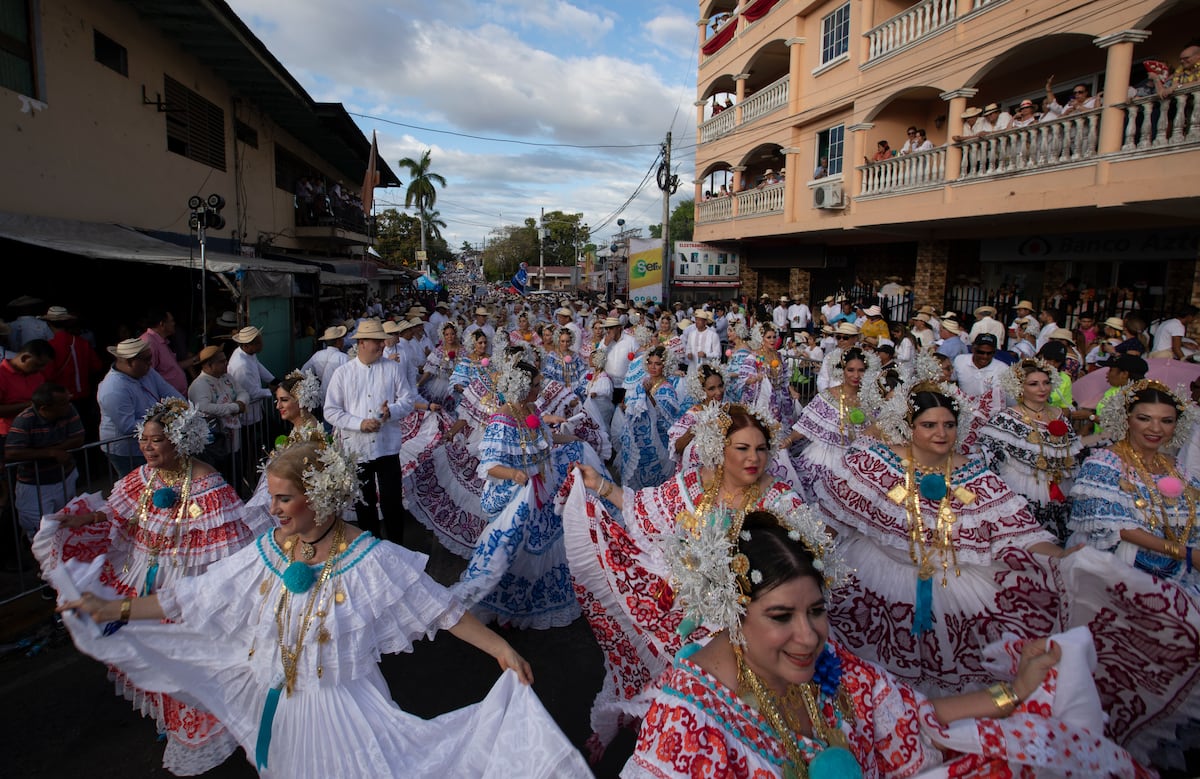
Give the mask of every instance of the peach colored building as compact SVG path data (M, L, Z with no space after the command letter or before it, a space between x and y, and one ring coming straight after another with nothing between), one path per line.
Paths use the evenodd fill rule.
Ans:
M83 310L93 325L128 325L152 303L173 307L179 320L198 310L198 245L190 224L189 196L219 194L225 199L224 227L208 230L210 323L221 310L238 309L242 317L292 336L315 324L317 297L356 284L344 271L372 265L361 256L369 242L361 208L325 206L318 192L310 204L296 193L299 180L308 179L333 201L341 189L357 198L362 188L371 144L339 103L316 103L225 3L182 0L18 0L7 4L1 33L0 98L7 119L0 128L5 184L0 190L0 245L9 257L28 260L9 264L5 285L14 297L23 292ZM380 160L380 186L399 185L396 175ZM199 322L187 323L198 334Z
M1163 98L1147 79L1147 61L1163 61L1174 70L1186 45L1200 35L1200 6L1183 0L701 0L698 26L701 50L697 84L696 240L730 248L742 255L744 293L820 297L894 275L913 288L916 302L962 307L971 296L1015 295L1049 302L1068 277L1110 308L1119 288L1130 288L1148 312L1200 301L1196 279L1200 222L1200 104L1194 68ZM1059 106L1067 107L1075 92L1085 93L1063 116L974 137L962 114L995 102L1009 117L1041 113L1048 85ZM925 129L930 149L874 160L880 140L899 152L911 127ZM1019 112L1027 98L1035 111Z

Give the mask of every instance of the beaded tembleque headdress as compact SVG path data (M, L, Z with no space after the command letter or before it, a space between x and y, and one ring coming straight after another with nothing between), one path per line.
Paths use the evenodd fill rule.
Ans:
M171 442L180 456L187 457L200 453L207 445L210 439L210 433L208 425L200 411L188 401L181 398L166 398L150 407L136 426L137 434L141 436L146 423L157 416L164 430L164 434Z

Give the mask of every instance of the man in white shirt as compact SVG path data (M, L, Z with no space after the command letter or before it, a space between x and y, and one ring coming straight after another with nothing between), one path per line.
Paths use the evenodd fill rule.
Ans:
M1006 333L1005 327L996 318L997 312L995 308L989 305L979 306L973 313L976 320L969 331L968 340L973 344L979 335L986 333L992 334L997 339L997 343L1001 343L1005 339Z
M249 399L243 418L244 425L248 427L262 421L264 400L272 398L272 392L269 386L274 380L274 376L258 362L257 354L261 352L263 345L261 331L253 326L246 326L232 336L232 340L240 345L233 352L228 362L228 373L238 387L248 393Z
M1103 105L1100 96L1092 96L1090 92L1090 86L1086 84L1077 84L1072 88L1071 97L1065 106L1059 104L1051 87L1054 77L1052 76L1046 81L1046 95L1045 112L1041 121L1046 121L1066 116L1075 113L1099 108Z
M1178 317L1164 320L1160 322L1154 332L1154 338L1149 356L1156 358L1172 358L1178 360L1183 360L1185 356L1182 347L1183 338L1186 337L1186 329L1200 312L1196 307L1187 306Z
M800 332L807 331L812 322L812 318L811 311L807 305L797 300L788 307L787 316L793 338L798 338Z
M779 303L772 311L772 320L775 326L777 332L786 333L788 328L788 314L789 300L788 296L784 295L779 298Z
M442 328L449 319L448 315L449 307L445 302L438 302L435 306L434 312L430 315L427 326L427 333L430 339L435 345L440 343L442 335Z
M474 312L475 321L464 329L462 339L464 343L473 343L471 337L475 331L483 331L488 338L489 344L493 342L495 335L495 328L487 321L490 313L486 307L477 307Z
M824 319L825 324L831 324L832 319L840 313L841 307L836 302L834 296L830 295L825 298L824 303L821 308L821 313Z
M980 135L1005 131L1011 126L1012 116L1007 112L1001 110L998 104L990 103L985 107L982 117L977 125L977 129Z
M719 359L720 355L720 341L715 329L709 326L713 319L711 312L701 309L696 312L695 327L687 335L684 344L686 357L689 367L703 361Z
M959 388L970 397L980 397L991 392L998 383L1002 375L1008 370L1008 366L994 359L997 348L998 339L989 332L977 337L973 342L971 353L960 355L952 359Z
M624 331L619 318L607 317L602 322L605 334L603 343L606 350L605 371L613 385L612 399L614 407L623 401L625 393L623 382L627 373L632 354L636 351L636 341L632 335Z
M328 384L334 370L342 365L349 359L343 350L347 329L343 326L328 327L318 340L325 343L324 348L314 353L302 367L304 371L313 372L320 381L322 406L327 392Z
M417 398L407 383L403 352L400 363L382 358L386 334L379 320L370 319L361 324L352 336L357 341L357 355L334 371L327 391L324 412L326 421L336 429L344 445L360 457L359 476L364 500L354 506L359 526L378 536L380 528L380 509L388 540L401 543L406 514L402 497L402 474L398 455L402 443L401 420L416 408L438 410L438 404L427 404Z
M858 345L861 336L860 329L857 325L843 321L834 328L835 348L826 350L817 379L818 391L824 391L830 387L832 379L832 371L837 362L841 359L842 353Z
M1038 321L1042 326L1036 341L1035 346L1036 350L1040 350L1049 340L1053 331L1059 328L1058 321L1060 315L1057 309L1050 307L1045 307L1038 316Z
M1016 114L1012 119L1010 126L1012 128L1020 128L1030 126L1037 123L1038 119L1035 106L1032 100L1026 99L1020 103Z

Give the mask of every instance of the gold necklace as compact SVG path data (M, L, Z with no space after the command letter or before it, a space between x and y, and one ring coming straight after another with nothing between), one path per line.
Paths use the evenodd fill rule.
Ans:
M716 509L724 505L720 498L723 486L723 463L717 465L711 482L703 491L701 499L694 513L685 510L676 515L676 522L686 530L695 533L702 518L706 521L710 521ZM747 512L759 499L761 491L760 485L757 481L741 490L742 496L741 506L733 509L733 513L729 518L729 538L735 538L739 534Z
M1135 471L1150 497L1149 502L1140 496L1134 499L1135 507L1141 510L1151 531L1156 532L1160 517L1164 540L1187 544L1191 537L1196 519L1196 499L1193 490L1185 479L1179 474L1171 460L1155 451L1153 462L1154 469L1180 481L1184 488L1180 498L1170 499L1171 505L1176 505L1181 498L1186 502L1188 514L1181 532L1171 526L1167 498L1162 492L1152 474L1140 455L1126 439L1119 442L1113 448L1125 465ZM1124 491L1137 494L1137 489L1127 477L1119 481L1119 487Z
M174 517L173 532L161 532L148 549L146 593L151 592L157 572L156 568L163 549L167 547L169 535L172 557L178 567L185 514L194 519L202 515L202 510L197 506L191 504L191 490L193 478L193 463L191 458L184 458L183 462L178 470L165 472L158 468L151 470L138 501L138 507L132 522L131 532L139 525L145 525L149 517L149 511L154 491L153 486L156 478L162 482L165 488L172 488L177 485L183 485L176 497L177 510ZM128 572L130 562L126 562L123 571ZM167 481L168 478L175 479L174 484Z
M291 593L287 586L283 586L276 612L277 634L281 661L284 673L286 693L289 697L293 692L306 637L315 613L322 623L317 636L319 648L329 641L329 635L323 626L327 611L314 609L325 584L332 576L335 563L345 551L344 536L344 523L339 519L333 519L336 527L332 545L321 572L309 591L309 598L294 639L289 641L292 625L290 605ZM323 669L318 656L318 678L322 677ZM340 603L343 599L339 592L335 600Z
M828 747L848 748L848 740L840 728L828 722L818 701L819 687L813 682L788 686L783 705L746 663L742 648L736 644L731 644L738 666L738 695L742 700L761 714L784 749L789 765L784 767L784 776L808 779L808 764L817 752L803 743L804 727L794 712L802 705L807 714L813 738ZM834 702L835 709L846 719L852 718L852 710L845 699L844 690L840 686Z
M925 522L921 512L921 493L916 474L915 456L910 448L909 456L901 462L905 470L905 484L893 487L888 494L889 499L905 508L910 558L918 570L918 578L922 580L932 579L936 569L933 558L938 557L942 571L942 586L947 587L949 570L952 564L957 578L960 574L954 542L954 524L957 519L952 509L951 496L957 497L964 505L974 502L975 494L962 486L951 490L953 454L947 457L943 469L945 492L940 499L936 522L927 544Z
M1075 462L1069 451L1070 441L1070 431L1060 436L1054 436L1047 431L1050 445L1059 451L1051 453L1052 461L1047 459L1045 450L1046 436L1042 435L1040 427L1041 414L1046 410L1036 411L1022 401L1017 402L1021 410L1022 420L1029 429L1026 439L1029 443L1039 445L1039 454L1034 471L1035 480L1040 481L1042 477L1042 472L1050 468L1048 483L1057 483L1061 481L1066 470L1074 467ZM1030 418L1026 411L1034 413L1037 422Z

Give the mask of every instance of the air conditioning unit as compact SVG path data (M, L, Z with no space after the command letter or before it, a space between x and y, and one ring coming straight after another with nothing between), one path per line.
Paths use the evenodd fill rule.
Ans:
M846 207L846 200L843 186L839 181L818 185L812 190L813 198L813 207L820 209L842 209Z

